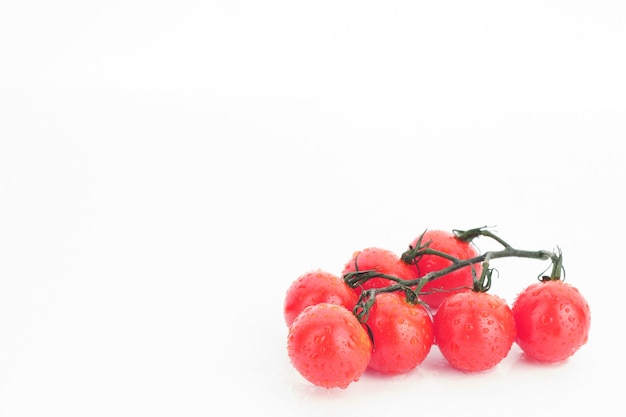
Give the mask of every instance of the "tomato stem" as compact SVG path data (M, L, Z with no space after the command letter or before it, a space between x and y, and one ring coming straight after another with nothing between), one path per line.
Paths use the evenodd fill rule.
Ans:
M467 242L471 242L474 239L480 236L488 237L494 239L504 247L512 247L510 245L498 236L491 232L492 231L487 230L487 226L471 229L464 231L456 229L453 230L453 234L459 239Z
M560 249L556 252L541 250L534 251L517 249L512 246L484 227L463 231L457 230L453 231L456 237L465 241L470 241L480 236L487 237L494 240L504 247L500 250L488 251L474 257L466 259L460 259L429 247L430 242L422 243L423 234L418 238L415 247L411 247L400 256L403 262L414 264L424 255L435 255L446 259L452 262L449 266L440 270L431 272L419 278L407 280L386 274L382 274L375 270L369 270L350 272L343 276L344 281L352 288L357 288L370 279L378 277L388 279L394 283L385 287L366 290L361 294L361 298L354 311L361 321L366 320L377 293L404 291L409 302L419 302L419 295L425 294L421 290L425 284L462 268L482 263L482 272L480 278L474 277L473 290L485 292L490 289L493 270L489 266L490 261L495 259L515 257L542 260L552 260L552 270L550 275L542 278L544 280L553 280L560 279L563 268L562 254Z
M565 277L562 277L562 272L564 276L563 257L560 248L557 248L557 253L555 253L556 258L553 261L552 266L552 270L550 276L545 276L541 277L542 282L543 281L556 280L560 280Z

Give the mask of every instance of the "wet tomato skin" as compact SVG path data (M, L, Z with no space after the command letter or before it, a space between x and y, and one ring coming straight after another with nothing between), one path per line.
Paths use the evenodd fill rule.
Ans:
M342 276L348 273L359 271L374 270L382 274L388 275L405 280L411 280L416 278L415 272L410 265L402 261L396 253L388 249L377 247L368 247L361 250L355 251L345 265L342 271ZM376 277L368 280L353 290L358 294L367 289L378 288L382 288L394 284L394 281L381 277Z
M472 266L467 266L445 275L428 283L421 290L428 293L421 296L422 301L426 302L431 308L436 309L446 297L458 292L470 291L473 286ZM410 246L415 247L421 237L422 245L429 243L429 248L440 251L459 259L469 259L478 255L478 250L470 243L457 238L452 232L434 229L425 232L411 242ZM429 273L439 271L451 265L452 261L437 255L424 255L411 264L415 275L420 278ZM474 267L477 277L481 274L481 265L475 263Z
M300 276L291 284L286 293L284 301L283 311L284 319L287 325L290 326L298 314L303 311L306 307L322 303L331 303L343 306L352 311L358 300L358 296L341 278L325 270L317 269L305 273Z
M488 370L502 361L508 354L515 340L516 332L514 319L511 309L502 298L492 294L471 291L467 292L457 293L445 299L440 306L434 317L435 342L446 360L455 368L462 371L472 372Z
M289 328L287 347L288 355L293 366L303 377L314 385L326 388L346 388L353 382L358 380L367 368L371 355L372 347L371 340L365 329L353 313L342 306L328 303L321 303L306 308L298 315Z
M590 309L588 303L577 288L560 280L539 281L529 286L519 294L513 304L513 313L515 318L517 331L516 343L528 357L540 362L558 362L569 358L587 342L590 326Z
M430 351L434 339L432 320L428 311L423 305L408 303L402 293L381 293L376 296L376 300L372 307L366 324L371 331L374 347L369 365L369 369L385 374L398 374L408 372L422 363Z

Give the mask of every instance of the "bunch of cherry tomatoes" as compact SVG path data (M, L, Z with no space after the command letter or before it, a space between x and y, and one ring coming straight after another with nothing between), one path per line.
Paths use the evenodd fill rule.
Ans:
M562 280L562 254L545 251L527 251L515 249L485 227L462 231L427 230L412 241L407 250L399 255L383 248L371 247L355 252L347 262L340 276L320 269L307 272L296 279L287 290L284 306L284 319L289 328L287 350L292 365L303 377L314 385L326 388L346 388L361 377L366 370L391 375L406 373L421 365L434 344L452 367L465 372L477 372L493 368L506 357L515 342L530 359L548 363L561 361L571 356L587 342L590 325L590 307L577 289ZM520 292L511 307L503 299L489 292L492 270L489 261L505 257L521 257L552 260L552 274L539 279ZM491 238L502 244L502 250L479 253L471 241L480 236Z

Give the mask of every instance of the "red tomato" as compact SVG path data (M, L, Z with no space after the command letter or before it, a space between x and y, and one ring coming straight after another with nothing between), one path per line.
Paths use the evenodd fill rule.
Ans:
M403 262L397 254L389 250L375 247L368 248L354 252L349 261L345 265L341 275L357 271L374 270L382 274L393 276L405 280L410 280L416 278L414 271L411 266ZM359 295L363 289L380 288L394 284L393 281L385 278L377 277L368 280L354 290Z
M339 277L329 272L318 269L306 273L297 278L288 289L285 298L283 311L285 321L287 326L291 325L296 316L307 307L324 302L341 305L352 311L358 300L358 297L353 290Z
M472 266L467 266L438 278L424 285L422 292L430 292L419 297L433 309L437 308L445 298L455 293L470 291L473 286ZM441 230L427 230L422 236L422 246L430 241L429 248L445 253L459 259L468 259L478 256L478 252L471 243L456 238L453 233ZM441 270L452 265L452 261L437 255L424 255L411 265L417 277L422 277L431 272ZM481 271L481 264L475 264L476 277L480 277ZM416 237L410 245L415 248L420 237Z
M518 295L512 306L517 328L517 337L516 342L528 357L543 362L555 362L564 360L571 356L587 342L590 328L590 309L588 303L576 288L560 280L549 280L535 283L529 286Z
M433 319L434 325L435 341L443 356L454 368L464 371L481 371L489 369L501 362L508 354L515 340L516 331L513 313L504 300L497 296L488 293L472 291L454 294L443 301Z
M369 364L370 369L386 374L398 374L408 372L421 364L428 354L433 342L433 324L427 309L422 305L408 303L402 293L378 293L372 307L366 324L370 328L374 346Z
M371 357L372 346L370 338L365 329L352 312L341 306L328 303L322 303L305 308L296 318L289 329L287 348L289 357L294 367L303 377L314 385L326 388L347 388L351 382L357 381L366 370Z

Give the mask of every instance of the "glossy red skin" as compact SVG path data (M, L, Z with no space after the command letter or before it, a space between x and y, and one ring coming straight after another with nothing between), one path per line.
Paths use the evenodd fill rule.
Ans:
M411 266L403 262L397 254L392 251L382 248L374 247L370 247L359 251L354 252L351 258L345 265L342 272L342 276L350 272L370 270L375 270L381 273L399 278L405 280L411 280L416 278L414 270ZM377 277L368 280L359 287L355 288L355 292L359 294L364 290L374 288L382 288L394 284L392 280Z
M314 385L326 388L346 388L353 382L358 380L366 370L371 357L372 345L368 333L352 312L341 306L327 303L322 303L307 307L296 318L289 329L287 348L289 357L293 366L303 377Z
M514 317L511 309L502 298L491 294L479 292L465 292L452 295L443 301L433 319L434 325L435 341L443 356L454 368L468 372L485 371L497 365L507 356L515 340L516 332Z
M409 304L401 293L381 293L376 296L376 300L370 311L369 317L366 323L372 334L374 348L369 364L369 369L385 374L399 374L407 372L415 368L422 363L428 354L433 343L433 327L432 320L426 308L420 304Z
M431 294L425 294L421 296L421 300L428 304L431 309L436 309L445 298L455 293L470 291L473 286L472 268L468 266L447 274L428 283L422 288L423 292L431 292ZM442 230L427 230L422 236L422 245L430 241L430 248L446 253L458 259L469 259L479 255L475 247L470 243L458 239L450 232ZM411 265L417 277L422 277L431 272L441 270L451 265L451 261L436 255L424 255L416 263ZM481 273L481 265L480 263L473 265L478 278ZM419 239L419 236L411 242L411 247L415 247Z
M542 362L558 362L569 358L587 342L590 328L590 309L587 302L578 289L560 280L552 280L534 283L519 294L513 304L513 313L516 321L517 331L516 343L529 358Z
M297 278L288 289L284 301L283 315L287 326L291 325L299 313L309 306L321 303L330 303L344 306L351 311L358 301L358 297L352 289L339 277L329 272L318 269L306 273Z

